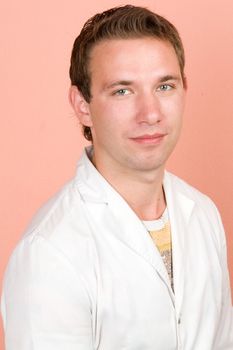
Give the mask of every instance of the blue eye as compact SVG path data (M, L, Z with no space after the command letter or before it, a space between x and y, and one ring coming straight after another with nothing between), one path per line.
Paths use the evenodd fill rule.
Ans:
M130 92L126 89L120 89L116 91L115 94L118 95L123 96L128 94Z
M168 91L174 88L169 84L161 84L163 85L159 86L158 90L163 91Z

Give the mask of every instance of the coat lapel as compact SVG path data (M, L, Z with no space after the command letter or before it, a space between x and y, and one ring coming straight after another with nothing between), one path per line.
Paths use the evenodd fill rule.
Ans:
M183 193L182 188L181 180L170 174L166 172L164 179L164 187L167 203L171 228L172 239L173 259L173 276L175 296L175 300L177 312L180 313L182 305L185 283L186 252L187 252L186 245L187 238L186 237L188 233L190 217L193 210L195 204L193 200L188 197L187 194Z
M142 222L134 212L128 205L119 195L118 193L110 193L109 196L109 207L111 214L116 224L119 228L119 222L121 228L117 233L118 237L131 249L135 251L135 253L139 255L151 265L157 271L164 282L168 285L170 285L168 274L159 252L155 246L151 238Z

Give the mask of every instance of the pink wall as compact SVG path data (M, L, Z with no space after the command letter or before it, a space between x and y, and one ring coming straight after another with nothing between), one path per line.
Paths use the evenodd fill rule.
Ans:
M97 1L85 0L81 6L79 1L49 1L43 0L34 2L27 0L18 1L8 0L0 3L0 43L1 47L0 82L0 97L1 133L0 137L1 163L0 179L1 193L0 211L1 215L0 230L0 281L9 256L35 210L74 173L76 163L84 143L76 120L67 101L69 59L72 43L85 20L96 12L123 3L118 1L105 0ZM165 16L176 24L182 36L186 50L189 91L182 139L167 167L212 197L220 209L227 234L232 285L233 285L233 262L232 177L232 130L233 98L232 94L233 78L232 64L233 60L233 35L232 16L233 4L231 0L217 1L213 0L139 1L134 0L133 4L147 6ZM3 349L1 332L0 349Z

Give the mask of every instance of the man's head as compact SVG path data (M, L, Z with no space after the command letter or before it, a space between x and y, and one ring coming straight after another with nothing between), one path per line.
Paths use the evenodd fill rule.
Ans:
M185 63L183 46L179 35L175 27L168 21L164 18L152 12L145 8L128 5L127 6L117 7L96 15L89 19L85 24L80 34L76 39L74 43L71 59L70 73L70 77L72 85L76 86L88 104L92 97L91 85L92 79L90 71L90 55L94 47L99 43L105 40L118 39L148 38L153 38L170 43L174 49L179 65L184 87L186 83L185 81L184 68ZM85 138L91 141L92 136L90 127L83 125L84 134Z

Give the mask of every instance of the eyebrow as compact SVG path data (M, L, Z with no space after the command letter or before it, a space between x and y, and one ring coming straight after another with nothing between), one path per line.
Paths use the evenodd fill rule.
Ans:
M107 84L104 86L104 90L107 90L113 88L117 86L129 86L133 84L133 81L129 80L120 80L109 84ZM158 82L161 83L167 82L167 81L171 80L175 81L179 81L181 80L180 76L176 75L166 75L159 78Z
M107 84L104 86L104 90L110 89L116 86L121 86L119 85L128 86L133 84L133 81L127 80L120 80L109 84Z
M166 76L162 76L159 80L160 84L161 83L171 80L176 81L180 81L181 79L181 77L177 75L164 75Z

